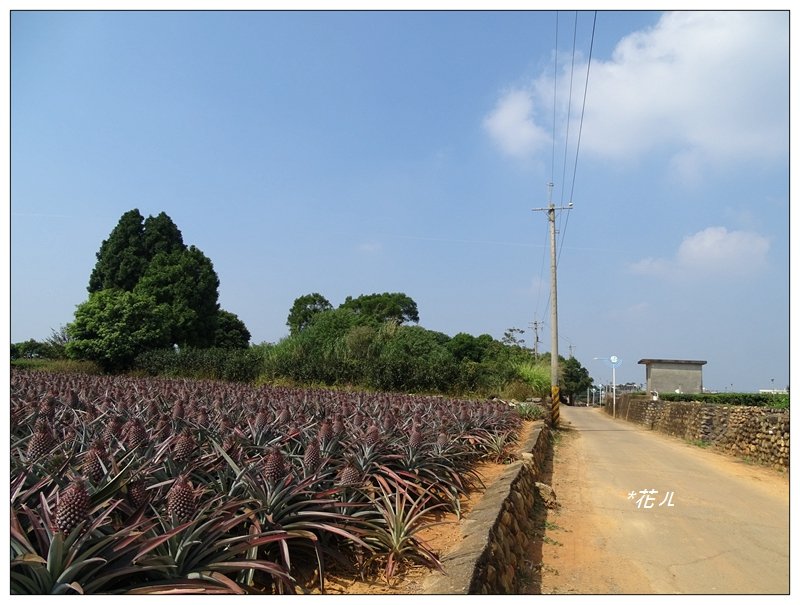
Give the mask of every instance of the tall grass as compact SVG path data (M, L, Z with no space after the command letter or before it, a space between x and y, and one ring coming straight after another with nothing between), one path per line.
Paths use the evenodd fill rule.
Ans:
M540 397L547 396L550 392L551 387L550 372L549 366L527 362L523 362L513 365L519 377L531 387L534 391L534 395Z

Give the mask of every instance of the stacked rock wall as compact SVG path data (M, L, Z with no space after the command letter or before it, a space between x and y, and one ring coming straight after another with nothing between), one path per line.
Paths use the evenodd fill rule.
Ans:
M505 470L487 489L480 501L462 523L462 539L459 546L442 558L445 574L432 574L426 582L424 592L428 594L517 594L526 576L522 571L533 548L532 542L537 480L541 477L549 445L550 432L541 420L532 431L527 443L523 445L521 459L509 464Z
M789 469L789 411L753 406L726 406L706 404L695 402L669 402L623 397L616 402L616 416L621 419L640 424L650 429L692 441L703 441L722 451L766 465L781 469ZM612 406L604 406L606 413L613 414Z

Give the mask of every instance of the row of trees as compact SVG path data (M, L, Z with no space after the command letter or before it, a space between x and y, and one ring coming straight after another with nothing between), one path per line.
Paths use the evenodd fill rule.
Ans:
M443 392L458 394L470 393L516 397L544 396L549 393L549 353L533 361L530 351L523 348L518 341L498 340L487 334L476 336L461 332L453 337L415 325L419 320L418 308L413 299L402 293L384 293L349 297L336 309L321 293L312 293L296 298L287 318L290 334L275 345L263 345L265 378L269 380L288 379L299 383L344 384L384 390ZM563 360L562 390L571 396L584 390L592 383L587 372L576 360Z
M148 373L199 374L250 380L260 374L265 380L355 386L394 391L497 394L521 398L549 393L548 357L544 355L536 362L521 345L512 327L499 342L486 333L477 337L462 332L453 337L420 327L417 303L405 293L376 293L347 298L336 308L319 292L297 297L288 314L289 335L278 343L249 347L250 333L238 317L218 306L219 279L210 260L197 247L185 245L180 230L166 213L145 217L136 209L124 213L97 253L97 261L88 280L89 298L77 307L74 321L53 334L46 344L30 341L12 345L12 357L68 357L96 362L105 372L119 372L137 368ZM591 382L585 369L571 360L565 360L562 390L569 395L584 390Z

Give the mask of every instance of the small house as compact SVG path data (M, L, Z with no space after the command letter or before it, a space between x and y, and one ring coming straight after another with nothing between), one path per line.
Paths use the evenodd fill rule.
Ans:
M702 367L707 361L697 360L644 359L640 359L638 363L646 366L646 387L648 393L657 392L702 393L703 389Z

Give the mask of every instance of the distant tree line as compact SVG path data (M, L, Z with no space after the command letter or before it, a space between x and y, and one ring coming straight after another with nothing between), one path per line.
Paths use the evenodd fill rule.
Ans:
M532 352L522 346L522 330L510 327L499 341L487 334L476 336L465 333L450 335L420 327L417 303L403 292L350 295L336 308L318 291L296 298L286 318L289 334L277 343L250 346L250 333L238 316L219 307L218 296L219 279L210 260L196 247L186 245L178 228L166 213L144 218L136 208L124 214L99 249L87 288L90 297L77 307L74 320L42 343L33 340L12 344L11 359L66 358L95 362L105 372L136 371L143 374L354 387L392 391L490 395L520 399L550 394L549 354L533 359ZM571 395L587 388L588 372L574 360L565 360L562 392Z
M321 294L316 292L301 296L294 301L287 319L290 334L277 343L258 345L263 355L263 379L272 382L285 380L300 384L349 385L379 390L494 395L518 399L546 396L549 392L549 354L536 361L515 335L519 330L509 329L501 342L486 334L476 336L461 332L452 337L417 325L419 314L416 302L404 293L384 293L347 297L337 309Z

